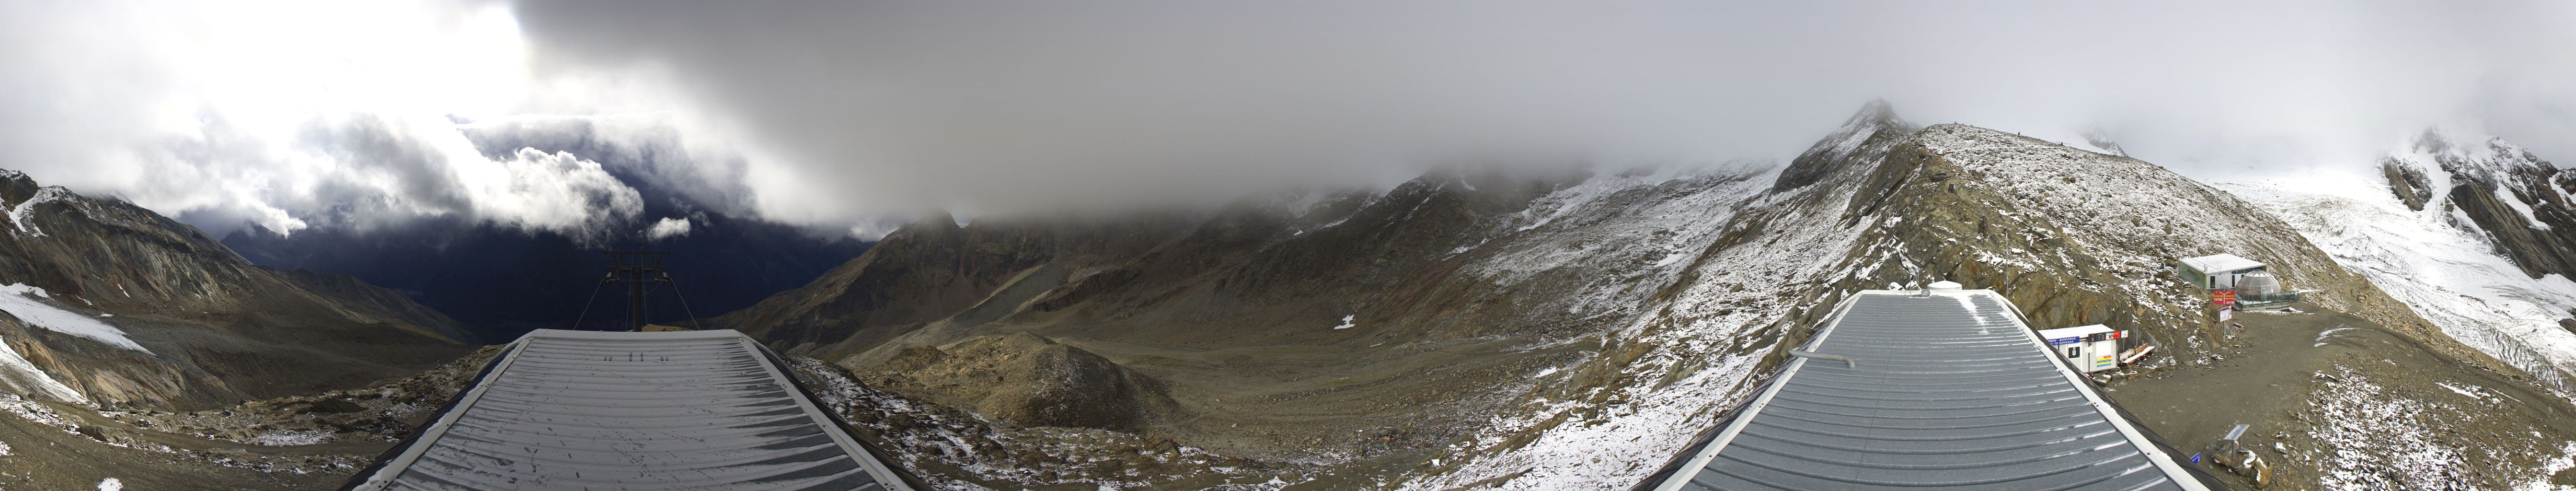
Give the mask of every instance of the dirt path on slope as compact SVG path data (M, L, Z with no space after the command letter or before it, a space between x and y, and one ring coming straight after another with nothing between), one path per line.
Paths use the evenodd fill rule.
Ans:
M2484 489L2516 488L2539 481L2576 485L2576 470L2549 475L2545 461L2565 454L2576 439L2576 407L2554 394L2536 391L2531 384L2442 357L2410 340L2354 316L2299 304L2300 313L2252 313L2237 315L2234 322L2243 326L2213 350L2216 356L2180 361L2173 368L2107 384L2108 395L2187 455L2205 450L2236 424L2251 425L2240 441L2273 465L2279 477L2270 489L2341 489L2451 481ZM2199 465L2242 489L2255 489L2253 483L2206 463Z

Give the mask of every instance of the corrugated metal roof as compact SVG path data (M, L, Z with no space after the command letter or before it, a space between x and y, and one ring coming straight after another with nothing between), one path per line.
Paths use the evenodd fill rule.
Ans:
M2201 273L2216 273L2264 267L2263 263L2231 254L2217 254L2213 255L2183 259L2178 261L2183 265Z
M758 345L737 331L605 332L538 330L520 338L452 406L375 469L352 479L353 490L520 490L524 489L717 490L907 490L912 488L818 407Z
M1889 489L2204 490L2210 487L2192 476L2067 367L2055 360L2007 302L1989 289L1939 292L1863 291L1844 303L1808 345L1813 352L1850 357L1852 365L1794 357L1769 387L1652 489L1663 490L1862 490Z

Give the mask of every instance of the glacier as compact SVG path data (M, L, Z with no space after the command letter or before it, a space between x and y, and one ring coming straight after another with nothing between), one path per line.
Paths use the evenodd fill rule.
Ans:
M45 303L36 298L52 298L43 288L17 283L0 286L0 309L26 323L49 330L95 340L116 347L150 354L152 352L130 339L122 330L91 317Z

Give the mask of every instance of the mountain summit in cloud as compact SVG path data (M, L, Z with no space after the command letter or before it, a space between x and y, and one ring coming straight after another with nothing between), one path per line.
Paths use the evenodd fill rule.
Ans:
M523 488L700 483L625 452L674 447L694 458L743 431L620 412L639 397L832 440L813 468L735 462L750 480L944 489L1361 490L1966 487L2568 490L2576 476L2576 223L2576 176L2539 157L2576 155L2576 2L1647 2L1212 2L1192 0L691 3L582 0L0 1L0 169L0 240L0 489L328 489L380 462L391 480L429 464ZM707 408L692 395L511 381L568 369L637 383L738 371L769 409ZM1964 309L1977 326L1930 340L1908 326L1961 316L1888 317L1860 297ZM669 274L618 284L609 258L654 251ZM545 456L430 453L447 437ZM615 340L707 336L718 355ZM1907 411L2024 410L1951 424ZM546 409L646 419L553 425ZM540 411L474 409L486 396Z

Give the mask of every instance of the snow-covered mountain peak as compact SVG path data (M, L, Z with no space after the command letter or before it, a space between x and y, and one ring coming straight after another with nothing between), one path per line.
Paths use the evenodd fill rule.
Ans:
M2380 159L2381 171L2398 201L2430 220L2440 221L2482 238L2502 252L2534 279L2546 274L2576 274L2576 196L2569 193L2576 188L2576 174L2565 173L2522 147L2495 137L2471 144L2429 129Z
M1892 148L1921 128L1899 117L1885 100L1873 100L1867 103L1838 129L1798 156L1783 172L1773 188L1774 192L1785 191L1813 184L1839 171L1863 162L1875 162Z
M1874 99L1864 103L1861 109L1848 119L1843 128L1847 129L1862 125L1878 125L1883 126L1891 123L1901 125L1905 122L1893 109L1891 104L1884 99Z
M2468 141L2430 128L2391 152L2383 161L2383 166L2423 173L2432 181L2444 181L2419 183L2423 188L2436 190L2448 187L2442 185L2454 177L2493 186L2523 177L2547 178L2557 173L2557 167L2520 146L2496 137L2489 137L2481 141ZM2430 175L2435 169L2445 176Z

